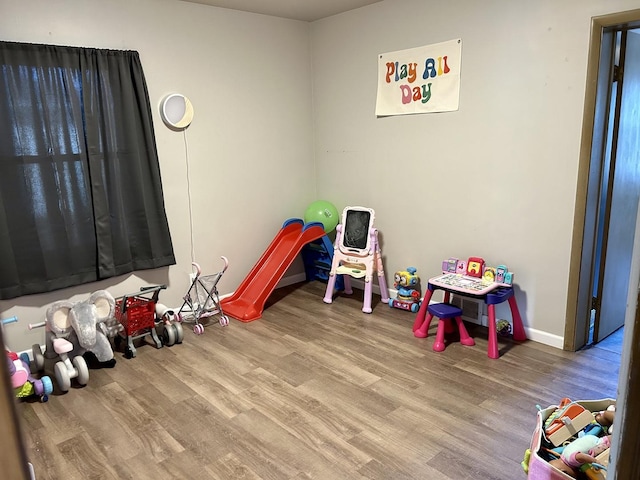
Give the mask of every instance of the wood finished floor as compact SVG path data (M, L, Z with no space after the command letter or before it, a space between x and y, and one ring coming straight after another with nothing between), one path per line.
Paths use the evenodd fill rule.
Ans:
M536 405L547 406L565 397L584 399L615 397L620 354L598 348L572 354L530 341L519 345L500 338L501 359L491 361L486 354L486 328L468 325L469 333L477 340L474 348L451 343L442 354L431 351L437 325L433 322L428 339L414 339L411 329L415 314L387 307L375 296L373 314L361 313L362 292L338 297L331 306L323 303L324 285L315 281L275 291L261 319L247 324L232 320L226 328L213 323L198 337L186 325L184 344L158 349L146 344L137 349L137 358L125 359L120 352L114 369L92 370L88 386L53 395L47 403L20 401L18 409L28 456L34 466L37 480L56 479L323 479L517 480L526 478L520 465L535 425Z

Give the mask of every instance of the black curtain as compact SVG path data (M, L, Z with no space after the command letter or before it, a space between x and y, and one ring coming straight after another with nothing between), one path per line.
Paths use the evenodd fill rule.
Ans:
M0 42L0 219L0 299L49 291L107 278L133 271L176 264L166 216L149 97L138 52Z

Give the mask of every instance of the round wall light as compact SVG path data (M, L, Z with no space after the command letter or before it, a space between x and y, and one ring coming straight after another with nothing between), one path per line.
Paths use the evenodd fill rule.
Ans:
M193 115L194 113L192 104L186 96L177 93L166 96L162 101L160 107L161 116L166 125L173 129L181 130L189 126L193 119Z

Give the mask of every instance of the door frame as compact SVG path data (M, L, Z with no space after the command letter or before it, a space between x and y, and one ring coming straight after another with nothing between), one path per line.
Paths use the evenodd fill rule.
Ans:
M604 74L599 71L602 55L604 31L616 27L640 27L640 9L600 16L592 18L582 128L578 170L572 244L571 249L563 350L576 351L587 343L588 336L592 294L593 264L596 241L596 218L598 206L598 196L593 194L593 182L599 182L600 171L592 168L599 164L593 160L594 156L599 161L607 138L598 138L603 129L602 122L606 122L606 116L600 112L608 112L609 102L608 94L604 95L596 90L599 83L607 80L608 73Z
M563 350L576 351L583 339L587 320L586 308L590 310L591 282L591 264L585 269L583 258L593 254L593 245L584 245L585 228L590 220L588 214L588 189L596 116L598 76L603 34L605 30L616 26L625 27L640 26L640 9L592 17L588 61L582 131L579 160L572 244L571 248L564 342ZM640 459L635 448L640 443L640 409L625 407L640 404L640 308L640 219L636 226L636 235L629 287L623 346L619 376L616 421L612 443L612 455L609 471L610 480L632 478L640 469ZM584 291L585 277L587 281L587 297ZM624 458L625 461L617 462L615 458Z

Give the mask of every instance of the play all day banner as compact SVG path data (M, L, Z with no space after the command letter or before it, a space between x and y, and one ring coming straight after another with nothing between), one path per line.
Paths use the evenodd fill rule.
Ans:
M458 111L459 99L461 56L461 38L445 42L422 47L387 53L379 55L378 72L378 86L376 108L376 116L383 116Z

